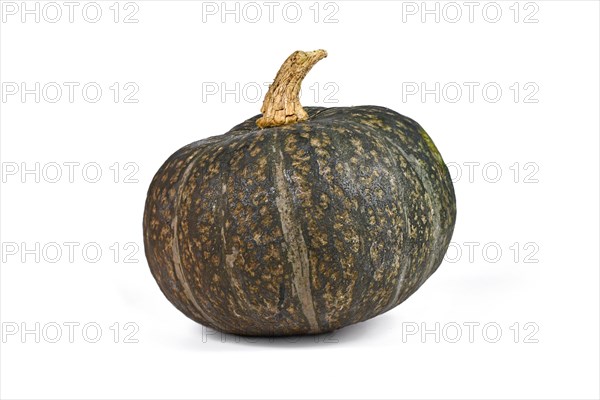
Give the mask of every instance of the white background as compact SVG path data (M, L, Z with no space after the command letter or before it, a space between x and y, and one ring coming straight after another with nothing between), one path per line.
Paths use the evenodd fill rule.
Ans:
M471 16L465 3L427 2L439 14L423 14L422 2L305 2L276 4L270 23L268 5L238 3L238 12L221 21L222 2L162 1L98 2L103 14L97 23L88 22L81 13L87 2L79 2L69 23L68 6L57 2L63 18L53 24L57 7L39 1L39 23L34 14L22 16L22 4L3 1L0 39L2 203L1 319L2 323L0 394L3 398L325 398L599 398L599 356L598 161L599 139L599 4L595 1L567 2L558 1L477 3ZM328 106L373 104L386 106L417 120L426 128L452 170L457 195L458 217L453 243L442 266L414 296L387 314L326 336L252 341L207 331L178 312L160 293L143 256L142 216L146 190L155 171L170 154L187 143L224 132L259 111L262 97L281 63L294 50L326 49L330 55L313 69L303 84L303 104ZM103 96L93 104L94 90L84 99L81 88L90 82L101 87ZM21 86L33 90L39 81L39 104L33 93L21 98ZM75 82L73 102L63 82ZM88 20L95 18L94 5L86 7ZM62 97L54 103L56 85L62 87ZM68 162L77 163L69 180ZM91 184L98 166L103 176ZM74 242L72 260L66 243ZM77 324L70 339L68 323ZM221 85L232 92L222 98ZM103 333L93 344L98 326ZM57 163L63 176L56 181ZM257 7L263 17L255 23ZM120 89L115 104L115 81ZM421 89L434 90L423 98ZM103 251L96 262L95 248Z

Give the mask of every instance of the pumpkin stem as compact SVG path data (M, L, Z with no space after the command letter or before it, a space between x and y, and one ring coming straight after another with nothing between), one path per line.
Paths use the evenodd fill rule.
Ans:
M327 56L326 50L316 50L311 52L296 51L290 55L282 65L279 70L265 97L261 110L263 116L257 120L257 125L261 128L274 127L306 120L308 119L308 115L301 105L299 98L299 93L302 81L310 69L319 61Z

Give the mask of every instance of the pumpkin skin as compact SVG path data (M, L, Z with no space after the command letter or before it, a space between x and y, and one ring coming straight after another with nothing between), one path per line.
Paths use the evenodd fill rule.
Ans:
M156 174L149 188L144 215L144 242L146 256L152 273L164 295L184 314L200 324L228 333L243 335L275 336L323 333L372 318L393 308L412 295L439 266L450 243L456 216L455 194L448 170L431 139L418 123L389 109L374 106L331 108L305 107L309 120L260 130L256 124L258 115L233 128L226 134L198 141L182 148L170 157Z

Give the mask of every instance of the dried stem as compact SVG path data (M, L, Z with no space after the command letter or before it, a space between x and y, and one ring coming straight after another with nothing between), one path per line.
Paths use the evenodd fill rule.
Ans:
M261 128L273 127L298 122L308 119L308 115L301 105L299 98L299 93L302 81L310 69L320 60L327 56L326 50L317 50L308 52L297 51L290 55L283 64L277 74L265 97L261 110L263 116L257 120L257 125Z

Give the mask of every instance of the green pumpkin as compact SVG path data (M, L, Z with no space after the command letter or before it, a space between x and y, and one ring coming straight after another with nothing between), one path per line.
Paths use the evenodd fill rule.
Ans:
M432 140L418 123L387 108L368 106L302 109L297 98L300 83L310 68L327 53L321 50L314 52L296 52L287 59L266 96L261 115L249 119L224 134L192 143L173 154L158 171L149 188L144 215L144 240L146 256L152 273L163 293L185 315L201 324L227 333L272 336L323 333L372 318L395 307L414 293L439 266L450 243L456 216L455 196L449 173Z

